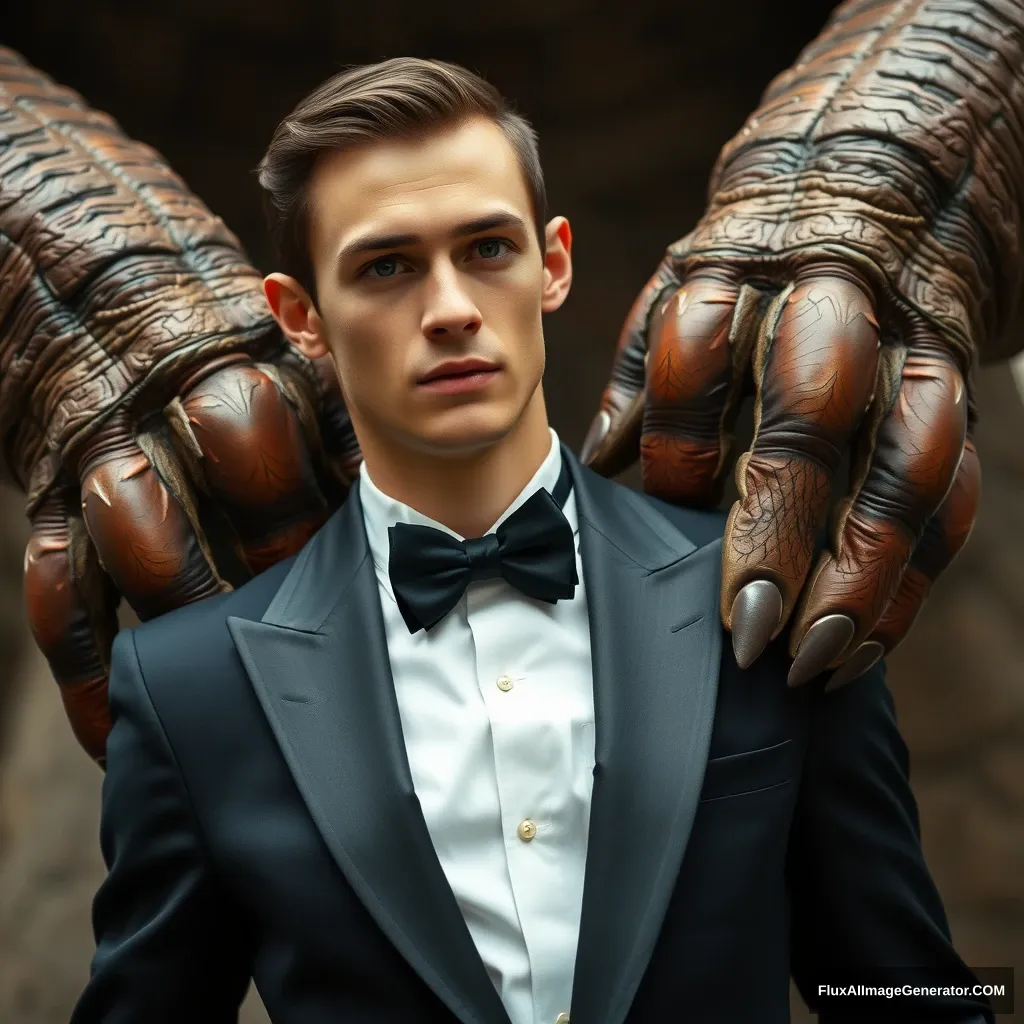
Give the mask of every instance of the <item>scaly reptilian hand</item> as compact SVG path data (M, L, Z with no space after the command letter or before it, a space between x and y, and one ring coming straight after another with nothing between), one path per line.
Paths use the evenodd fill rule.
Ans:
M999 359L1020 349L1021 240L1024 185L1024 7L1012 0L855 0L839 7L823 32L767 90L760 106L722 152L712 176L709 207L693 233L673 245L638 299L621 333L613 372L583 451L593 467L611 476L641 457L645 490L674 503L716 502L729 464L733 424L745 395L754 393L755 437L734 468L740 497L730 512L724 541L722 612L740 665L748 665L790 621L791 685L838 665L829 686L846 683L901 641L933 583L968 538L979 500L980 472L971 434L970 371L976 358ZM815 538L830 511L832 475L852 449L850 486L832 508L828 548L815 560Z
M245 258L237 240L150 148L126 138L114 122L7 51L0 49L0 432L7 471L26 492L33 530L25 558L25 587L30 626L55 675L75 734L88 752L101 762L109 725L106 691L109 656L121 594L143 619L222 590L297 550L341 500L358 465L358 453L331 368L307 363L280 337L263 299L261 277Z

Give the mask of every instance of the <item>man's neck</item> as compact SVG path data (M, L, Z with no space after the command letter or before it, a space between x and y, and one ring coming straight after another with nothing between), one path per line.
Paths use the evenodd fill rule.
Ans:
M363 447L367 470L375 486L384 493L467 538L482 536L507 509L535 474L550 451L551 439L542 392L539 388L516 425L504 438L487 447L464 456L436 457L408 450L397 452L374 445Z

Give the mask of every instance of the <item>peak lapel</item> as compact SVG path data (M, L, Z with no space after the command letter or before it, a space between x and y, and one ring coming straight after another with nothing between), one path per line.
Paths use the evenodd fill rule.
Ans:
M563 448L573 470L590 619L596 723L596 759L580 934L575 970L571 1017L580 1024L621 1024L627 1014L658 937L696 812L714 720L721 641L718 612L721 542L697 548L647 500L594 474Z
M508 1024L508 1017L480 958L435 853L412 783L393 684L373 563L368 550L356 484L343 506L300 554L260 623L232 617L227 621L248 674L308 809L345 877L391 942L463 1024Z

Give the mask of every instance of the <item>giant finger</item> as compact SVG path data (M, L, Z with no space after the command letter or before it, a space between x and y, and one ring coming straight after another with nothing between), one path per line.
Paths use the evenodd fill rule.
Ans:
M79 743L93 759L102 765L110 722L107 694L110 648L117 629L116 609L120 597L101 569L78 510L77 491L54 490L35 512L24 561L24 590L29 627L56 680L73 731Z
M361 452L341 390L333 360L327 355L314 359L308 359L289 344L265 363L257 364L275 381L298 416L323 495L332 509L343 503L352 484L357 477L362 460Z
M118 414L95 435L77 465L81 483L82 515L103 567L141 619L146 620L180 606L230 589L230 585L220 576L199 521L185 475L159 437L139 438L150 450L146 454L133 437L126 417Z
M894 598L890 601L877 625L868 638L852 651L829 679L827 689L834 690L863 674L880 658L895 648L909 632L934 583L964 546L970 535L980 502L981 482L980 462L972 440L968 438L965 445L963 457L951 488L935 515L930 519L916 548Z
M641 449L644 491L669 502L694 505L713 504L720 496L723 469L731 446L731 429L742 400L742 389L758 317L758 292L748 286L741 287L736 272L728 268L704 268L690 276L684 285L652 316Z
M198 461L198 468L210 493L225 512L240 539L244 560L255 574L298 550L324 522L329 510L317 480L309 452L308 437L297 410L285 395L288 388L275 367L240 361L224 367L192 384L179 402L167 409L179 438Z
M770 639L779 634L795 605L812 561L816 533L826 518L831 481L851 436L871 401L875 379L879 344L878 326L868 291L860 281L836 267L805 267L794 283L776 297L763 318L754 354L755 430L751 448L737 461L736 480L740 496L728 515L723 544L722 618L732 633L737 662L744 668L756 659Z
M633 304L620 333L610 378L601 398L600 408L586 434L581 451L581 460L602 475L615 476L633 464L639 456L644 402L645 371L648 333L651 316L658 306L665 303L680 286L673 255L668 253Z
M788 678L792 686L805 681L837 661L845 651L854 651L873 629L900 587L912 555L927 525L948 493L961 462L966 438L967 404L963 378L943 345L923 327L905 357L895 400L880 403L880 418L871 423L856 465L852 492L837 504L830 534L830 549L821 555L794 618L789 650L796 656Z

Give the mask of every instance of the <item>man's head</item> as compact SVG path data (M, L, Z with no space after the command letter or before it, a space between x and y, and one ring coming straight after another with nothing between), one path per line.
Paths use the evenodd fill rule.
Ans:
M545 223L544 190L533 131L487 83L463 69L437 61L397 59L339 74L309 96L280 124L259 168L270 220L284 272L269 275L264 285L272 310L291 342L312 358L330 353L365 457L412 452L449 457L478 452L510 436L527 421L547 431L540 383L545 363L541 314L559 308L571 283L570 232L564 217ZM423 380L447 363L473 360L495 369L474 381Z

